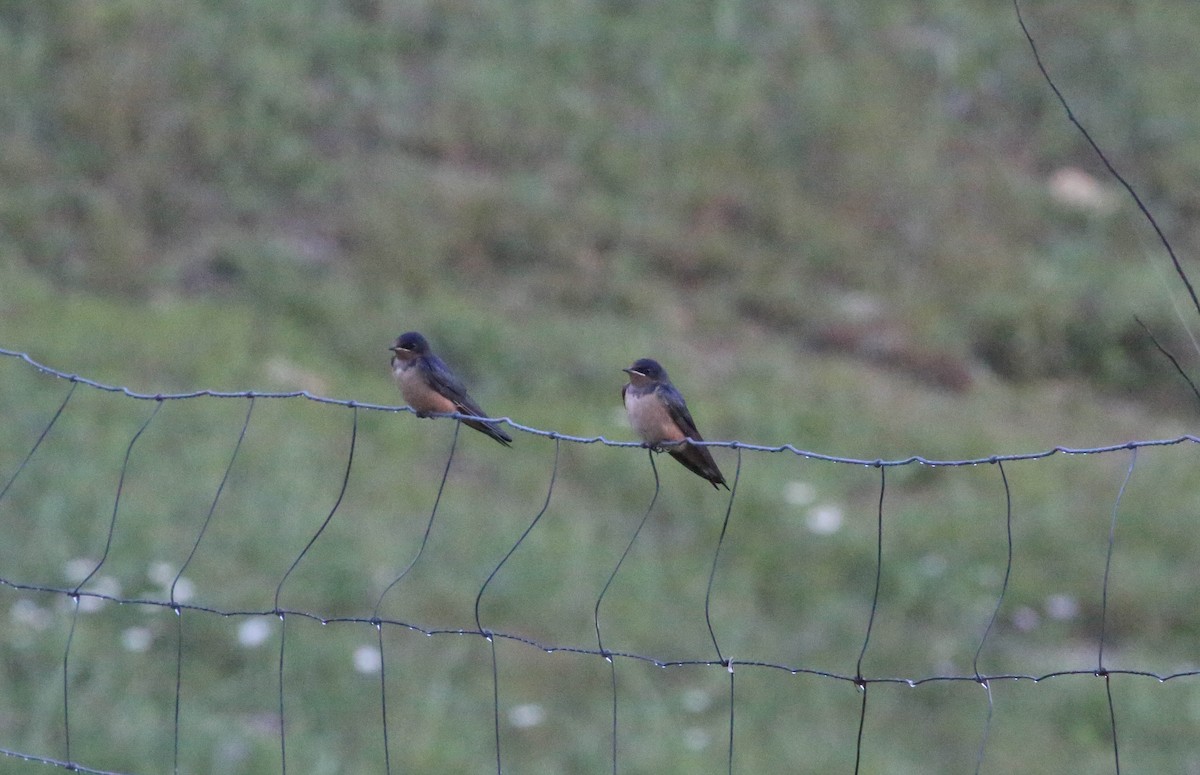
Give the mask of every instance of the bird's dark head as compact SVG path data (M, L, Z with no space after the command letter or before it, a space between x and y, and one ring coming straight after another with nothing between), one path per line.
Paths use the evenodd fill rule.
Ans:
M427 340L418 332L408 332L399 336L389 349L398 357L408 359L428 354L430 350Z
M631 383L637 386L668 381L667 373L657 361L647 358L638 359L631 367L623 369L631 377Z

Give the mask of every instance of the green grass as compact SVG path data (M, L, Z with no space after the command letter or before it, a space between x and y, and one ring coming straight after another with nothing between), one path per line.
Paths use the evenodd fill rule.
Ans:
M117 2L83 12L59 1L7 11L0 20L0 59L5 65L5 191L0 196L4 249L64 284L152 297L168 290L240 290L276 304L296 304L287 265L303 265L302 287L346 270L373 289L436 296L468 276L512 307L539 305L585 313L625 312L647 322L725 326L748 319L804 341L855 321L847 300L868 295L879 311L865 322L899 332L901 361L929 350L958 361L974 356L1011 379L1082 374L1122 391L1173 380L1131 318L1138 313L1177 351L1186 344L1167 303L1166 263L1139 213L1121 196L1040 80L1009 7L826 4L799 13L787 3L525 6L497 3L405 9L303 2L282 9L258 2L228 0L205 10ZM1200 25L1194 8L1171 3L1120 10L1112 24L1068 6L1029 10L1049 67L1113 161L1140 185L1183 256L1195 253L1192 235L1171 226L1189 207L1199 102L1169 52ZM1116 210L1059 205L1047 191L1054 171L1078 166L1099 179Z
M1193 429L1191 397L1133 320L1136 314L1189 366L1187 300L1135 208L1078 211L1054 201L1046 186L1055 169L1079 166L1111 186L1038 77L1009 8L984 4L598 3L336 4L227 1L200 6L46 3L0 11L0 177L0 343L59 369L142 392L297 389L366 403L399 404L384 349L401 330L421 329L491 413L570 435L631 439L619 406L620 368L641 355L660 358L687 397L704 435L857 458L965 458L1173 436ZM266 617L267 640L255 648L238 641L245 617L112 602L79 618L69 654L71 758L91 767L141 773L171 770L176 652L181 647L180 772L252 773L279 769L278 650L283 636L288 767L303 772L383 771L379 675L354 670L354 654L379 646L371 625ZM752 660L853 675L874 592L880 470L746 450L710 602L714 632L734 667L737 772L851 770L862 695L848 682L743 664ZM1142 450L1119 509L1107 609L1100 591L1114 502L1131 460L1128 453L1008 463L1014 559L1005 603L977 662L985 674L1095 668L1103 619L1106 666L1167 672L1195 667L1193 445ZM969 676L1006 570L1006 497L998 467L887 469L879 604L862 670L875 677ZM1186 230L1200 135L1188 44L1200 22L1191 6L1161 2L1135 8L1063 5L1026 10L1048 64L1099 141L1142 191L1189 267L1196 237ZM270 612L280 581L333 508L347 467L353 412L299 399L257 400L237 462L186 572L197 605L228 612ZM489 586L479 608L485 627L553 646L595 648L595 601L654 493L645 451L562 442L549 509ZM418 552L453 435L452 423L361 409L348 489L330 523L281 588L281 606L321 617L371 617L382 591ZM69 589L105 549L125 448L155 406L80 386L51 434L0 502L0 579ZM131 452L108 557L90 588L158 602L196 543L248 412L245 399L166 401ZM474 630L477 592L547 499L556 442L520 432L511 450L464 429L425 552L379 613L420 627ZM605 648L667 659L714 659L703 603L727 499L663 455L656 507L600 607ZM393 772L489 772L494 765L491 647L479 635L426 635L389 625L383 631ZM513 773L609 772L612 673L601 658L497 640L502 762ZM661 667L617 659L621 771L677 773L726 769L730 676L720 667ZM982 771L1091 771L1112 769L1104 681L1086 676L992 684L994 711ZM72 611L64 595L0 587L0 748L64 759L62 668ZM861 772L971 772L988 710L984 691L969 681L870 687ZM1192 763L1195 680L1111 679L1123 764L1136 771L1176 771ZM7 357L0 362L0 479L7 482L70 387ZM839 509L842 527L828 534L809 527L813 508ZM512 720L531 705L546 715L531 727ZM731 481L739 454L715 451Z

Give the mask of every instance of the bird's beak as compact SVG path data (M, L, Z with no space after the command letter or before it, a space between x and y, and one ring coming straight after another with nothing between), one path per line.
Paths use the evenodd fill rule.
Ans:
M621 370L626 373L629 374L637 374L638 372L631 368L622 368Z

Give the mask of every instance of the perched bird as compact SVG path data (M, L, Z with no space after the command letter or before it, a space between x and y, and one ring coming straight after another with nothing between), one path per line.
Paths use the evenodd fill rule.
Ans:
M405 400L420 418L436 413L458 413L487 418L486 413L468 394L465 386L443 361L432 352L427 341L419 332L409 332L400 335L389 349L393 354L391 361L392 374ZM461 420L465 424L507 446L513 441L496 423L480 420Z
M670 381L666 372L659 363L651 359L645 358L636 361L631 367L623 369L630 377L630 382L622 388L622 396L631 426L649 447L656 448L668 442L703 441L691 416L683 397ZM665 447L666 451L688 469L712 483L714 487L724 486L729 489L723 476L707 447L695 446L686 442Z

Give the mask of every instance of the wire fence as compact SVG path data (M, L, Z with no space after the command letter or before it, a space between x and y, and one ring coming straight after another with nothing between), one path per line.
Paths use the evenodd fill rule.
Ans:
M720 527L707 567L702 616L710 647L709 656L682 656L613 647L609 594L663 495L655 455L648 456L654 480L650 499L591 605L592 643L545 640L516 628L494 628L484 623L483 604L513 558L550 509L560 483L563 445L615 447L627 454L644 454L637 443L567 435L499 418L513 429L552 448L549 477L540 505L473 595L472 626L445 627L435 622L385 616L388 596L422 565L459 447L458 422L437 479L436 495L412 557L383 587L370 610L346 616L283 604L282 599L299 566L314 553L346 500L358 452L362 413L403 413L407 407L375 405L302 393L195 391L178 394L147 394L60 371L19 352L0 350L9 362L65 384L65 393L4 481L0 496L1 510L23 477L35 474L37 456L78 402L80 389L151 407L126 440L99 557L78 570L78 583L54 586L0 570L0 586L9 591L14 613L33 595L65 601L69 623L57 667L46 667L33 681L43 687L57 673L60 707L58 751L0 744L0 751L10 758L79 772L138 771L101 769L107 759L90 744L84 756L74 742L80 715L75 698L86 675L109 670L110 652L77 645L77 633L97 604L174 613L172 726L169 732L171 770L192 771L180 762L189 738L184 722L189 704L186 675L197 648L184 625L202 615L223 622L277 621L278 650L273 669L276 701L272 725L278 740L278 768L316 772L292 751L296 697L307 694L306 680L289 668L299 649L310 647L311 637L291 645L300 622L373 629L376 643L369 658L378 674L379 768L385 772L423 770L396 750L395 687L388 682L391 671L407 672L404 655L388 642L398 630L439 639L480 639L490 655L492 747L496 772L505 769L507 703L501 701L507 684L496 644L506 644L544 655L566 654L598 660L608 668L608 759L613 773L635 758L637 725L623 719L641 702L622 691L617 678L636 663L657 668L717 671L726 676L724 770L737 770L739 727L735 709L751 707L756 698L738 685L750 673L825 679L857 690L857 724L847 771L873 771L864 759L870 737L870 699L889 685L912 687L971 684L982 689L986 711L976 733L974 772L990 765L988 742L993 733L993 689L1000 683L1093 680L1103 683L1112 769L1121 771L1121 716L1141 712L1121 708L1111 685L1115 677L1141 678L1156 684L1184 680L1193 693L1200 668L1112 662L1111 569L1123 499L1144 451L1163 447L1188 457L1200 438L1190 435L1081 448L1056 447L1034 452L942 461L914 455L896 460L869 460L823 455L789 445L767 446L735 441L710 442L710 446L732 450L737 460ZM866 603L852 672L761 657L739 637L737 647L726 645L720 618L713 615L714 595L721 592L722 555L731 523L741 506L744 461L747 455L783 456L875 472L871 584L859 592ZM976 632L968 671L901 675L873 672L865 667L876 641L885 570L893 554L885 537L893 530L889 505L889 472L908 468L991 469L1003 498L1004 562L986 620L963 628ZM333 505L276 582L270 607L236 609L192 602L185 592L193 559L212 537L210 529L232 476L245 461L244 445L257 410L266 402L284 403L296 399L312 402L326 412L349 412L350 433ZM1013 615L1008 597L1014 570L1014 510L1009 468L1019 463L1041 463L1056 456L1120 459L1123 475L1111 502L1091 659L1081 665L1074 655L1059 666L1039 671L991 671L984 666L1000 622ZM109 566L140 441L160 420L165 404L208 399L236 401L246 406L229 456L187 553L164 576L161 596L127 596L99 584ZM0 708L0 718L21 714L20 707ZM19 547L21 555L37 554L38 546ZM23 514L11 511L3 520L19 520Z

